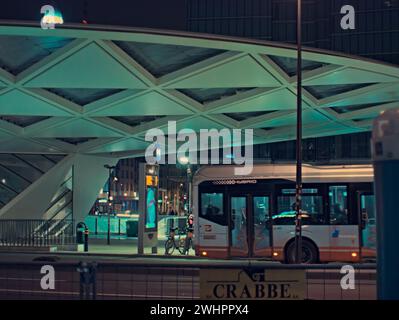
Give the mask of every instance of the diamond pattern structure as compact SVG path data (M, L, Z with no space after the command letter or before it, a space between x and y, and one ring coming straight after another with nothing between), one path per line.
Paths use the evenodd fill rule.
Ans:
M27 37L22 35L18 36L10 35L0 35L0 57L1 55L0 66L4 69L16 75L30 66L68 44L72 39L64 37L43 36Z
M22 153L41 152L50 155L77 153L113 156L119 153L124 156L141 156L150 142L144 140L147 129L158 128L166 131L168 121L177 121L177 130L190 129L198 132L202 129L223 128L254 129L254 143L265 143L295 138L297 64L295 48L284 44L218 37L189 33L142 29L102 27L83 25L79 28L67 25L45 32L35 24L0 22L0 153ZM399 107L399 67L336 53L305 48L303 54L303 111L304 137L312 137L369 131L374 118L382 111Z

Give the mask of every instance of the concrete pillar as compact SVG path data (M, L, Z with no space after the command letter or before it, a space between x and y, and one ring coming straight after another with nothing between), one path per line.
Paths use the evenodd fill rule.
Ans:
M399 299L399 256L398 252L399 234L399 125L399 110L391 110L385 112L374 121L372 139L372 147L375 182L376 207L377 247L377 291L378 299Z
M108 178L108 170L103 166L107 164L113 166L118 162L118 159L88 155L79 155L81 154L75 156L73 167L73 213L75 224L82 221L83 222L97 198L99 191L104 185Z

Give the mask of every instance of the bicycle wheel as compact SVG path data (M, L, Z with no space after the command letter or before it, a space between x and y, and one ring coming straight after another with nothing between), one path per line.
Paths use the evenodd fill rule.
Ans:
M174 241L172 239L168 239L165 243L165 255L172 255L174 251L175 245L174 246Z

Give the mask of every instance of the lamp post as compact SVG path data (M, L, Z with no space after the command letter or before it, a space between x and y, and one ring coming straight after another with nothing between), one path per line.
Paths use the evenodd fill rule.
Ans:
M111 180L112 176L112 172L116 167L117 166L104 165L105 168L108 169L109 174L108 183L108 211L107 209L108 217L108 221L107 240L107 245L110 245L110 237L111 239L110 232L110 213L113 199L111 193L111 187L112 183Z
M190 216L191 210L191 185L190 181L191 181L190 177L192 172L191 169L189 162L187 165L187 192L188 208L188 212L187 212Z
M295 232L295 262L299 264L302 262L302 221L301 217L302 197L302 0L297 0L297 114L296 147L296 199Z

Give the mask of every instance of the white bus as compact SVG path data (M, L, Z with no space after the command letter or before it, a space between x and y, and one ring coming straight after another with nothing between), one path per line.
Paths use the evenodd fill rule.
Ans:
M234 176L234 166L215 165L203 167L193 176L193 210L195 222L195 247L197 255L212 258L252 258L259 259L266 258L289 263L293 262L295 252L294 233L295 213L294 209L295 199L295 165L265 165L255 165L251 176ZM303 165L302 228L303 263L311 263L337 261L356 262L375 259L376 240L375 227L375 210L373 188L373 168L369 165L321 166Z

